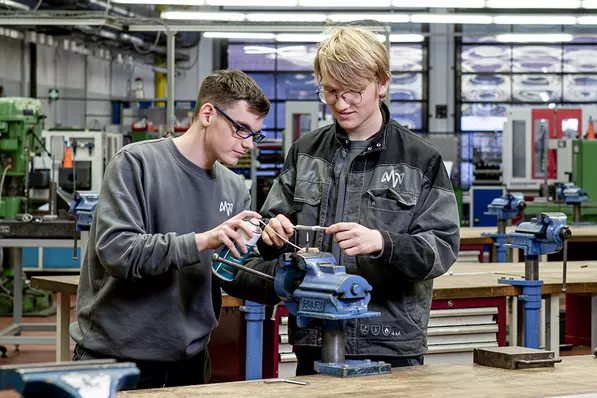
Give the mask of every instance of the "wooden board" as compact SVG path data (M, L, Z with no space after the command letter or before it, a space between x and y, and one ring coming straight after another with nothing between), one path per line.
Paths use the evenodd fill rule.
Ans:
M64 275L60 276L51 276L31 277L31 286L37 288L45 290L73 295L76 295L79 281L79 275ZM240 299L224 294L222 296L223 305L224 308L237 307L243 305L244 301Z
M486 244L493 244L493 238L481 236L485 233L497 233L497 227L460 227L460 233L461 239L460 244L463 245ZM572 237L570 238L570 242L597 242L597 226L570 226ZM514 226L507 228L506 233L514 232L515 228Z
M561 363L552 368L512 370L501 369L472 364L456 364L430 365L405 368L394 368L390 375L345 379L323 376L298 377L297 380L309 381L311 385L303 386L285 383L267 384L260 380L244 382L213 384L163 389L127 391L118 393L117 398L153 398L238 397L298 397L302 398L371 396L372 397L424 397L435 396L444 398L481 397L495 396L516 398L557 396L592 393L597 393L597 359L592 356L565 357Z

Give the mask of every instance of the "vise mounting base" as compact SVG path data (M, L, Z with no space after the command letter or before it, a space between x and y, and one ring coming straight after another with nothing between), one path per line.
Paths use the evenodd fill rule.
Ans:
M382 361L377 362L368 360L346 360L346 361L339 363L316 361L314 363L314 368L317 373L322 374L330 375L343 378L378 375L391 373L391 365Z
M554 367L556 363L562 362L560 358L555 358L554 352L531 348L515 346L509 347L479 348L473 350L473 362L481 365L507 369L543 368L550 367Z

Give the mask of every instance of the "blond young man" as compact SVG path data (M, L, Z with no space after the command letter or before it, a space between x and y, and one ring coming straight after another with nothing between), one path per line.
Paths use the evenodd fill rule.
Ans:
M82 267L77 297L77 322L71 325L71 335L76 343L74 360L112 358L136 363L141 372L138 388L152 388L206 383L209 377L209 358L206 348L212 331L217 325L221 307L221 293L218 279L212 277L210 257L214 250L225 245L236 254L235 241L244 253L246 249L237 230L245 216L260 217L258 213L249 211L250 197L243 179L219 163L233 165L262 138L261 126L270 108L269 101L254 80L240 70L215 71L201 83L192 125L181 137L140 142L126 146L116 154L107 167L97 208L90 232L88 248Z
M425 141L391 119L389 109L381 100L386 96L390 76L389 61L386 49L370 31L353 27L334 28L318 48L314 68L320 99L328 105L336 120L335 124L317 129L297 140L289 151L282 171L272 187L261 211L263 217L272 217L259 242L260 254L265 261L253 258L248 264L252 267L275 275L277 256L292 249L279 237L291 238L294 224L327 226L327 230L310 236L309 246L334 254L350 273L362 275L373 287L369 310L381 312L381 316L347 322L345 332L347 359L383 360L395 366L422 365L432 294L433 279L445 273L455 261L459 245L459 224L456 200L440 154ZM291 318L291 340L298 358L297 375L313 374L313 362L320 359L322 336L320 324L313 322L305 328L298 328ZM270 289L252 290L252 300L275 304L277 300L271 287L243 272L236 285L228 288L231 294L250 293L246 286L261 284ZM300 246L306 243L304 234L294 238Z

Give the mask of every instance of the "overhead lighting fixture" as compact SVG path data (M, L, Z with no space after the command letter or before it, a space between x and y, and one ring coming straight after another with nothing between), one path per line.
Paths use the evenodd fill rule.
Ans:
M289 13L279 13L250 13L246 15L246 20L252 22L325 22L327 19L327 15L323 14L299 13L301 12Z
M414 23L435 23L458 24L492 24L493 19L490 15L474 14L412 14L410 20Z
M203 36L207 38L237 39L250 40L271 40L275 39L276 35L272 33L250 32L204 32Z
M495 16L493 21L497 24L518 25L576 25L576 17L572 16L530 15L503 15L501 16Z
M201 6L205 4L204 0L111 0L112 3L123 4L148 5L169 5L192 6Z
M393 6L397 8L485 8L485 0L419 0L414 3L410 1L400 0L393 0Z
M298 5L302 7L332 8L389 8L391 5L391 0L369 0L365 1L361 0L345 0L341 1L333 0L298 0Z
M0 0L0 5L3 5L12 8L23 10L30 10L30 7L24 4L11 0Z
M252 7L294 7L298 5L298 0L205 0L205 4L211 6Z
M581 25L597 25L597 16L583 16L577 18L577 23Z
M319 42L325 39L329 35L323 34L292 33L286 34L276 34L275 40L279 42ZM390 42L397 42L410 43L421 42L424 40L424 36L419 34L390 34ZM380 42L386 42L386 35L377 34L376 36Z
M328 17L331 21L336 22L352 22L357 21L372 20L381 22L392 23L407 23L410 19L409 15L403 14L391 14L393 13L373 14L349 13L342 13L338 14L329 14Z
M189 11L176 11L170 10L168 11L163 11L160 15L160 19L179 20L193 20L216 21L225 21L239 22L247 20L245 14L232 12L211 12Z
M597 8L597 0L584 0L582 3L582 7L585 8L589 9L593 9Z
M106 25L106 20L103 18L83 18L79 19L65 18L40 17L22 18L16 18L0 17L0 26L26 26L30 25L47 26L100 26Z
M500 42L509 43L554 43L569 42L573 40L573 35L569 34L561 33L548 33L544 34L500 34L496 36L496 40Z
M487 0L487 7L491 8L506 9L548 9L552 8L557 9L571 9L578 8L582 5L580 0L525 0Z
M411 43L423 42L424 40L424 36L420 34L391 34L390 37L390 42L394 42Z

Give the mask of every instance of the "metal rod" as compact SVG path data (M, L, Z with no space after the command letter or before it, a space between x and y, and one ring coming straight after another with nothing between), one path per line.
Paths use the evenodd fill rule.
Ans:
M322 362L333 363L340 363L345 362L345 343L343 321L324 321L323 330L322 355Z
M568 240L566 239L563 244L563 274L562 291L565 292L567 288L566 287L567 271L567 267L568 247Z
M317 226L310 226L300 225L296 225L292 228L296 231L320 231L325 232L327 229L327 227Z
M507 221L504 219L498 219L497 222L497 233L500 234L505 234L506 232L506 225Z
M246 267L246 266L229 261L221 257L215 252L212 256L212 262L220 262L227 265L237 268L246 272L252 274L261 278L272 282L276 280L274 277L251 268Z
M579 203L577 203L573 205L573 209L574 215L573 215L575 224L576 223L579 223L581 220L581 204Z
M538 256L527 256L527 258L525 261L525 279L528 280L539 280L539 261Z
M174 105L175 97L175 91L174 87L175 83L175 41L176 31L169 30L166 35L167 39L167 96L166 94L167 101L166 124L168 132L173 133L174 131L174 121L175 109Z

